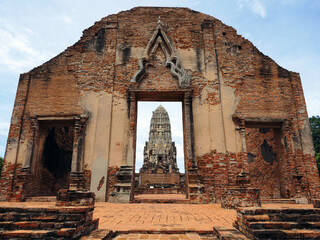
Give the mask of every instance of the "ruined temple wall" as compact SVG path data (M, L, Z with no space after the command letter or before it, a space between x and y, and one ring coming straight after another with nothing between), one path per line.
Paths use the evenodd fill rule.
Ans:
M288 130L291 135L286 137L291 140L289 144L294 151L284 158L286 169L282 174L287 176L289 180L281 179L288 190L290 186L288 182L297 181L297 177L303 176L302 180L294 184L295 186L301 185L304 193L314 197L316 196L319 179L314 159L311 160L310 155L312 155L312 145L310 132L306 124L308 118L299 75L288 71L282 68L269 58L257 50L251 43L240 37L236 33L233 29L218 22L213 27L214 31L216 60L219 71L220 81L220 85L230 87L234 89L235 99L234 104L229 106L236 107L231 115L244 119L257 119L269 121L278 119L284 122L289 121L291 124ZM220 91L223 108L224 96L228 97L228 94L223 94L223 86ZM300 139L301 143L294 147L293 139ZM285 134L283 133L278 141L283 143ZM301 195L294 190L290 197ZM230 115L226 114L224 119L230 119ZM226 134L227 138L231 139L232 134ZM231 107L224 107L223 110L227 109L231 111ZM308 170L308 166L313 166ZM304 141L306 150L304 150ZM225 146L228 147L227 141Z
M11 123L8 137L5 156L2 171L0 183L0 187L1 200L5 200L9 198L9 194L13 191L14 183L14 179L11 177L14 176L15 171L19 171L21 168L21 164L16 164L17 155L17 151L19 144L20 129L22 122L22 118L24 111L24 104L26 100L27 92L29 81L28 75L21 75L19 79L18 88L16 95L14 108L11 119Z
M54 59L45 66L37 68L26 74L21 75L18 87L11 123L5 159L5 166L3 170L3 175L1 181L1 199L8 199L11 191L11 187L15 186L16 192L21 192L19 175L22 167L28 167L32 160L34 145L35 130L32 118L37 115L69 114L77 112L77 108L78 94L72 77L64 71L63 63L58 62L57 59ZM39 180L34 176L30 176L29 179L31 185ZM13 195L19 195L18 193Z
M99 67L97 63L104 66L106 62L110 61L110 55L99 53L101 46L105 46L105 38L97 36L100 34L93 34L90 39L85 37L76 44L61 54L39 67L34 69L28 73L21 75L18 88L13 115L12 117L3 173L1 180L1 199L8 199L12 186L18 186L20 170L32 157L34 145L34 138L35 130L32 126L32 118L39 115L44 116L62 116L86 114L96 116L99 109L95 112L85 105L82 100L88 92L94 92L97 88L104 90L107 85L108 76L114 76L106 71L112 69L112 64L106 64L107 70L101 71L91 66ZM86 180L90 186L91 165L92 157L87 155L85 159L84 167ZM39 180L32 172L27 177L30 185ZM99 97L96 96L95 102L99 102ZM102 56L104 56L109 60L105 61ZM104 91L100 95L107 95ZM114 40L114 35L109 37ZM21 189L16 190L21 193ZM91 145L89 141L87 145Z
M238 35L234 29L207 15L184 8L137 8L104 18L84 31L83 35L77 43L53 59L28 73L21 75L16 98L9 135L1 186L3 196L10 191L10 174L19 169L31 155L33 143L33 133L30 117L37 115L52 115L87 114L89 118L86 124L84 158L84 168L87 178L87 184L97 195L99 199L103 199L107 191L110 192L116 182L113 176L112 184L107 182L108 174L123 165L130 165L134 163L135 122L131 118L132 111L135 107L131 105L130 89L137 89L156 93L162 91L176 91L180 89L177 79L171 75L168 68L154 64L155 68L149 67L149 74L140 82L135 83L130 81L139 68L138 62L154 31L159 16L181 62L181 66L192 76L191 84L192 96L193 157L198 165L201 183L206 186L208 199L218 199L222 186L235 184L235 176L243 169L249 170L245 146L236 119L277 119L290 122L289 134L281 133L280 141L287 137L292 150L288 156L282 171L284 176L288 165L298 166L299 174L304 176L306 189L311 189L313 197L319 192L319 183L312 144L306 109L299 75L283 69L253 46L249 41Z

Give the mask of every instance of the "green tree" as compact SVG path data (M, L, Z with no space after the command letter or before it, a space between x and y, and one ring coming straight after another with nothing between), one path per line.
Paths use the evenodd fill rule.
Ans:
M4 159L1 157L0 158L0 177L1 175L3 164Z
M315 150L315 154L318 167L319 171L320 169L320 116L313 116L309 118L310 125L311 129L312 137L314 145Z

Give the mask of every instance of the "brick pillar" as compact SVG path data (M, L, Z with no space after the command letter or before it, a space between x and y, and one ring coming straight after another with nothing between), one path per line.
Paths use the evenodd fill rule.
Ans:
M73 146L72 161L71 165L70 184L69 189L72 190L85 190L85 180L83 168L83 154L84 142L85 126L87 118L85 115L76 118L76 119L74 131L74 139Z

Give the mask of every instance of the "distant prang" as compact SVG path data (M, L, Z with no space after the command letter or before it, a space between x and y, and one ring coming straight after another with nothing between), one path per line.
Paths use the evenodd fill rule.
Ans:
M169 116L165 108L161 104L153 113L150 124L149 141L146 142L144 149L144 160L143 165L140 169L139 180L139 186L136 193L142 194L146 193L150 194L167 193L185 193L183 183L185 181L180 179L184 179L184 174L180 175L176 160L176 153L177 153L175 145L171 138L171 128Z
M140 169L140 173L179 173L179 169L177 168L176 155L176 148L174 143L171 138L171 128L169 116L165 108L161 104L153 113L150 124L149 141L145 143L144 152L144 160L142 168Z

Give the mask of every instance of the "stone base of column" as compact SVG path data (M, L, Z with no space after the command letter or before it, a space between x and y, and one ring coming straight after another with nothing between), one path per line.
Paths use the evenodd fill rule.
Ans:
M85 190L85 180L84 173L82 172L71 172L70 175L70 180L69 189L72 190Z
M14 188L11 191L8 201L11 202L21 202L25 200L25 196L26 192L25 185L26 184L28 180L29 173L30 172L21 170L20 172L16 171L17 177Z
M312 203L314 208L320 208L320 199L312 199Z
M116 203L129 203L130 201L131 180L132 176L132 166L120 166L120 171L116 174L118 183L114 184L115 190L115 191L110 194L109 198L109 202Z
M60 189L57 195L56 207L57 206L83 206L94 207L95 199L95 195L93 192L77 190L64 189Z

